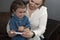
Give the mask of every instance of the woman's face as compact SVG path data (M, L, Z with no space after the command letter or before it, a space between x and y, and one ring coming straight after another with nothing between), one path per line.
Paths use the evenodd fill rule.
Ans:
M42 0L29 0L29 7L32 11L33 10L37 8L42 4Z

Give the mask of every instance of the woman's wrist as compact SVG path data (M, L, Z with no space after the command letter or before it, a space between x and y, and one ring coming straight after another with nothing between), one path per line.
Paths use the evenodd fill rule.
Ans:
M33 31L33 36L30 38L34 38L35 37L35 33Z

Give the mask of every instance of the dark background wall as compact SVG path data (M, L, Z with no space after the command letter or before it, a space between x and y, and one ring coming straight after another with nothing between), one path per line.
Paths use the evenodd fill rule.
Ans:
M48 8L48 15L50 19L52 19L60 21L60 0L46 0L45 4Z
M13 0L0 0L0 12L8 12L11 4Z
M48 16L51 20L52 19L60 21L60 0L46 0L45 5L47 6L48 10ZM10 7L11 3L13 0L0 0L0 12L8 12ZM26 0L24 0L24 1L25 1Z

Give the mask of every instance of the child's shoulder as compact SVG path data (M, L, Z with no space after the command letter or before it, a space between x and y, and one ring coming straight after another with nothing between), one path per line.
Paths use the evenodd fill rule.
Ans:
M10 21L14 21L14 20L13 16L11 19L10 17Z
M28 20L28 17L26 16L24 16L24 20Z
M24 18L29 18L26 16L24 16Z

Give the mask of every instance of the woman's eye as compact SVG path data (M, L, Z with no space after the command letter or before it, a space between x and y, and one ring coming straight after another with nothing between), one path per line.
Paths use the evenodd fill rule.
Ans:
M36 3L36 5L40 5L38 4Z

